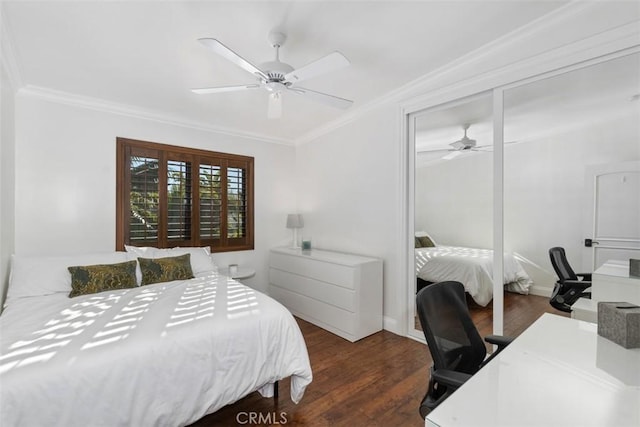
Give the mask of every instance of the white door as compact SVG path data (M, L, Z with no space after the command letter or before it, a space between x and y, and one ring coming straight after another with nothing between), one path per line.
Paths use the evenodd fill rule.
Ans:
M583 271L593 271L599 267L608 260L627 260L631 258L640 259L640 161L593 166L586 169L585 244L583 260Z

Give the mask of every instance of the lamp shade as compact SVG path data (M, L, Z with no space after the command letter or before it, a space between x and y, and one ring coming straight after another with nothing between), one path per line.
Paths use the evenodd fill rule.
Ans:
M288 214L287 219L286 227L295 229L297 228L301 228L305 225L304 224L303 218L301 214Z

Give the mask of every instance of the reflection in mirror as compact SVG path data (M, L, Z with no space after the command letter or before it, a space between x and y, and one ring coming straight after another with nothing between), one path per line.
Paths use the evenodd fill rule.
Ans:
M607 261L628 263L630 258L640 259L640 99L640 53L630 53L569 70L561 70L504 91L504 213L503 228L505 289L509 290L504 299L504 333L515 337L545 311L569 316L548 304L557 280L549 259L549 248L556 246L565 247L570 264L582 272L592 272ZM411 114L415 143L414 226L417 233L430 236L434 249L415 248L415 282L410 285L411 295L429 281L452 280L449 275L436 275L439 271L458 270L456 262L438 268L430 259L446 260L443 247L491 249L493 232L493 211L492 102L491 92ZM490 323L491 303L484 310L481 296L467 298L475 321ZM409 335L420 338L421 333L414 316L410 316ZM481 334L491 333L491 328L484 325ZM467 258L481 259L479 253ZM587 238L594 244L586 247Z
M474 97L458 101L422 112L415 116L415 210L414 214L415 246L415 280L413 284L415 293L431 283L447 280L454 280L462 282L472 303L484 307L492 300L492 264L493 216L493 172L491 148L493 143L492 126L492 93L484 93ZM416 336L422 335L417 318L413 315Z
M636 53L540 80L504 92L504 248L517 256L534 283L531 293L550 297L557 279L549 259L549 248L558 246L564 248L570 265L578 272L590 273L608 259L627 261L631 257L640 258L640 147L640 55ZM589 247L583 246L586 238L600 243Z

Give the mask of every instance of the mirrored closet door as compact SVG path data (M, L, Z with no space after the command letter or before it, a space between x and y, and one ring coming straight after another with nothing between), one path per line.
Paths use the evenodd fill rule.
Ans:
M476 304L485 305L491 300L492 285L490 276L476 277L477 259L484 258L489 270L491 262L490 253L493 238L492 225L493 184L492 147L493 142L492 125L492 102L491 91L473 97L456 101L424 111L411 117L412 123L411 129L415 138L414 225L415 267L412 295L430 283L446 280L462 281ZM419 338L422 333L415 313L409 330Z
M516 254L533 282L532 292L543 295L553 287L556 277L549 260L549 248L558 246L564 248L569 262L576 271L591 272L608 259L624 260L640 254L640 170L629 163L640 160L640 54L636 53L618 57L523 84L504 91L504 250ZM585 238L599 243L585 248Z
M410 201L409 223L415 226L410 240L415 241L414 253L408 253L409 336L423 338L415 313L415 293L429 282L443 279L456 280L443 266L456 270L457 261L445 262L447 256L466 255L478 259L482 255L472 250L491 250L499 241L505 252L502 275L508 292L530 293L548 299L556 279L547 254L552 246L563 246L576 270L592 271L608 259L640 258L640 82L640 54L637 49L610 55L471 96L408 114L408 124L414 181L409 186L414 199ZM482 288L467 284L477 295L470 295L471 303L484 304ZM502 331L502 301L496 301L498 327ZM490 302L495 290L501 288L500 282L495 284L488 296ZM500 125L501 134L493 135L494 121ZM585 238L597 242L586 248ZM493 144L502 144L496 156ZM443 258L429 266L429 259ZM494 177L502 175L503 180L496 182ZM498 229L494 218L501 218Z

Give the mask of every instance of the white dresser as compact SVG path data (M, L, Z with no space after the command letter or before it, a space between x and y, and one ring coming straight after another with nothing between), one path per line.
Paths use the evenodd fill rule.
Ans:
M289 248L275 248L270 251L269 268L269 294L288 308L294 315L312 323L353 342L381 330L383 322L382 309L382 295L383 291L382 276L383 269L382 260L375 258L316 249L305 251Z

